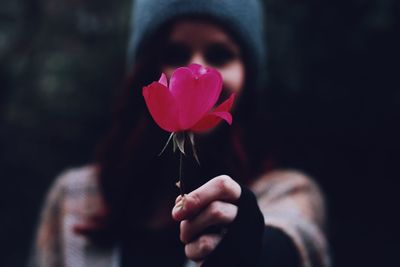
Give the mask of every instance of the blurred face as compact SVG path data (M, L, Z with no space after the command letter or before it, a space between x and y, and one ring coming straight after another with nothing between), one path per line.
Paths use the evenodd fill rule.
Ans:
M176 23L173 27L163 54L162 63L162 70L169 78L176 67L185 66L194 63L200 64L207 67L211 67L218 70L221 74L223 78L225 92L233 92L240 93L244 84L245 76L245 71L244 64L241 57L241 52L238 44L231 39L230 36L219 27L210 23L199 21L191 21L185 20Z

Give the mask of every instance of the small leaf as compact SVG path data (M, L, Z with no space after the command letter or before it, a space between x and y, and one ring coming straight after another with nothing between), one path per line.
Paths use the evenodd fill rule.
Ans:
M163 155L162 154L165 150L168 145L173 137L175 133L171 133L171 134L168 139L162 150L158 155L159 156Z
M198 164L200 165L200 163L197 153L195 146L194 135L191 131L188 135L189 135L189 139L191 144L193 154Z
M180 151L181 153L185 155L184 146L185 148L185 133L183 132L179 132L174 135L174 142Z

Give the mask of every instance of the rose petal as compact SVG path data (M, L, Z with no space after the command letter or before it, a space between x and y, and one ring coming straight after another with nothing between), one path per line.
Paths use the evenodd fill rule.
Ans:
M160 83L166 87L168 88L168 81L166 76L163 72L159 80L159 84Z
M212 112L206 116L194 126L190 129L191 131L196 132L204 132L209 130L213 128L218 125L221 121L223 119L229 123L227 124L232 124L232 115L228 112Z
M229 124L233 123L232 122L232 115L228 112L232 107L234 101L235 95L236 94L232 94L230 97L221 104L212 112L203 117L197 124L193 126L190 130L196 132L203 132L211 129L217 125L222 119L226 121Z
M181 127L179 126L178 111L178 107L176 101L174 97L170 92L167 87L162 84L158 82L154 82L151 84L143 88L143 94L145 101L150 113L154 120L160 127L166 131L171 132L175 132L181 130Z
M196 77L198 77L205 74L206 73L212 70L210 69L202 66L202 65L194 63L193 63L188 66L188 67Z
M221 111L230 111L233 105L236 95L236 93L232 93L229 97L228 99L227 99L217 107L214 110L214 112Z
M211 70L201 75L197 72L194 73L191 69L184 67L176 69L173 73L170 82L170 91L177 101L179 109L180 123L182 129L189 129L195 124L206 114L210 111L217 101L222 89L222 78L218 72Z

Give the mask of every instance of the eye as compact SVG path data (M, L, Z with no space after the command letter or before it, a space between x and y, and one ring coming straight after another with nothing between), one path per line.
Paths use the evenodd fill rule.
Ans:
M190 51L185 45L177 43L170 43L165 46L165 47L161 56L161 63L165 65L174 66L179 66L186 65L186 64L190 59L191 54Z
M237 53L230 48L223 44L215 44L208 46L205 52L205 58L207 62L211 65L213 65L219 67L223 66L234 60L238 57Z

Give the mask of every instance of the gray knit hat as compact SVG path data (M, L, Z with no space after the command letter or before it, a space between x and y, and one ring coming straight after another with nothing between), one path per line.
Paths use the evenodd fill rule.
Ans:
M162 25L182 16L189 16L193 15L200 16L204 15L213 19L229 30L234 36L244 47L245 53L249 58L247 59L254 69L257 79L259 80L265 64L265 47L263 35L264 29L263 12L260 0L134 0L131 24L131 32L128 47L128 59L127 64L129 69L133 66L139 49L144 40L159 30Z

